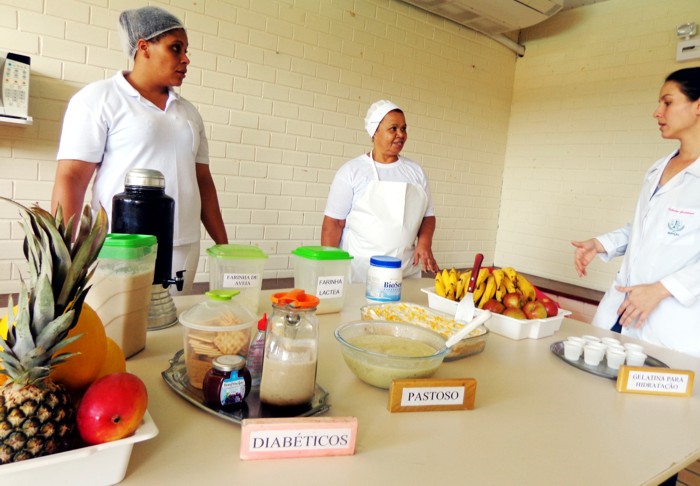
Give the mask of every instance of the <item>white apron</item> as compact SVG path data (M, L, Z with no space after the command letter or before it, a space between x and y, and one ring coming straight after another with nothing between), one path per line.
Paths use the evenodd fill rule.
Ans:
M416 237L428 205L428 196L424 189L420 186L404 182L380 181L377 169L371 153L370 160L376 179L370 182L363 193L354 204L347 218L340 246L354 257L351 264L352 282L365 282L370 258L377 255L393 256L401 259L404 278L421 272L421 265L413 266L413 258Z

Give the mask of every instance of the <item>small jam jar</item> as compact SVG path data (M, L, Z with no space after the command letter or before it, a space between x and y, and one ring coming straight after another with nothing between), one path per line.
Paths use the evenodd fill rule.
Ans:
M205 401L209 406L219 408L232 408L241 405L250 392L251 386L251 376L246 366L246 358L239 355L223 355L215 358L212 362L212 368L207 371L203 381L203 392Z

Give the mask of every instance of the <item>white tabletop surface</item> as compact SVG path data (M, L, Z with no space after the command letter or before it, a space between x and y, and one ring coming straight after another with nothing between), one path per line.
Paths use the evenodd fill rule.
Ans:
M364 304L363 285L352 285L341 313L319 315L320 347L317 382L330 393L328 416L353 416L358 418L357 450L354 456L250 461L239 460L240 427L197 408L172 391L161 376L175 352L183 347L180 326L149 332L146 349L127 361L128 370L143 378L149 392L149 411L160 431L156 438L135 444L123 485L204 485L215 484L372 485L424 484L524 485L624 485L655 484L700 458L700 402L697 390L688 398L617 393L614 382L569 366L550 351L550 345L570 335L613 334L567 318L556 335L536 340L513 340L491 333L482 354L443 364L434 377L477 379L475 410L391 413L387 409L388 391L374 388L358 380L345 365L332 332L339 323L360 319L359 309ZM646 352L675 368L700 372L700 359L645 344ZM418 289L433 285L430 279L404 281L402 299L427 306L427 297ZM174 298L179 312L203 299L203 295ZM263 293L260 313L269 309L269 291Z

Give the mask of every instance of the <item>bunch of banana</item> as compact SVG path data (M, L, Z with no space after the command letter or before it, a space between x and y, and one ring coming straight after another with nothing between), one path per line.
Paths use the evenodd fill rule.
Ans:
M528 279L511 267L490 270L487 268L481 268L477 277L473 294L474 304L483 309L484 304L491 299L501 302L506 294L518 291L529 301L536 300L535 288ZM468 283L471 276L471 271L459 272L454 267L449 270L445 269L435 275L435 290L438 295L454 301L461 301L467 291Z
M468 284L471 277L471 271L460 272L454 268L449 269L451 270L444 269L436 274L435 279L435 290L438 295L454 301L461 301L464 296L467 292ZM479 303L482 296L486 290L486 283L490 271L486 268L481 268L475 283L474 296L474 304Z

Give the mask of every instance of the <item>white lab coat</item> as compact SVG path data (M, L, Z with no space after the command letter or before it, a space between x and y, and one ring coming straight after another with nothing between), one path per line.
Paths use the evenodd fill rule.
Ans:
M599 256L605 261L624 254L624 259L620 270L600 304L593 321L596 326L610 329L617 321L617 310L624 300L625 294L616 290L614 286L629 286L660 281L672 295L661 302L641 328L623 328L623 334L682 352L700 357L700 158L657 190L661 174L674 153L657 161L646 173L632 224L597 238L607 251Z

